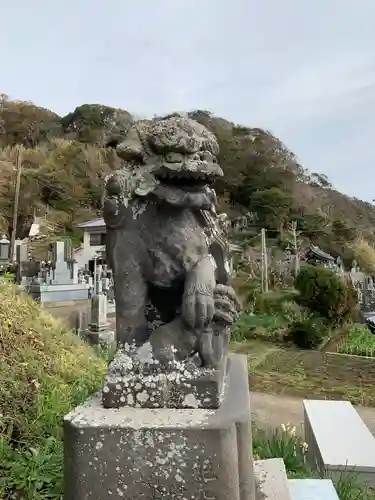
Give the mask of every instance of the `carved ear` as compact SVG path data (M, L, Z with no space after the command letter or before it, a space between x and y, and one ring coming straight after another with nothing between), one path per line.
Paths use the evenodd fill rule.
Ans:
M132 126L129 131L127 137L122 142L117 145L116 152L120 158L126 161L130 161L143 162L144 152L145 154L144 148L139 135L138 129L134 126Z

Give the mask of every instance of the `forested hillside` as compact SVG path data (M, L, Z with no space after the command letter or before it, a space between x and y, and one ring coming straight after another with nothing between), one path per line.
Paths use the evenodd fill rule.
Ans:
M120 161L111 146L124 136L133 119L128 111L95 104L84 104L64 117L28 102L12 101L3 94L0 98L0 222L2 231L11 232L11 215L14 192L14 167L17 144L24 146L18 231L18 237L26 236L34 214L47 216L58 232L73 233L76 224L100 214L100 208L103 177L111 170L119 167ZM205 125L217 135L221 150L219 159L226 176L216 187L221 206L235 214L250 213L254 230L264 226L271 238L282 239L283 231L290 221L295 220L302 237L312 240L334 255L340 254L347 260L352 258L351 243L361 235L372 242L375 223L375 206L349 197L334 189L325 175L306 171L291 151L277 138L265 130L237 125L203 110L190 113L193 118ZM313 169L319 172L319 165L314 165Z

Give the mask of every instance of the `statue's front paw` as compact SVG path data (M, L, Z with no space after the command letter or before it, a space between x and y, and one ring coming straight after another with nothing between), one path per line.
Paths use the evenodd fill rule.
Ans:
M118 203L116 199L111 197L112 198L106 198L103 205L103 209L104 217L113 217L117 215L119 210Z
M215 307L214 320L218 322L223 323L227 325L231 325L238 319L242 306L238 297L236 293L232 287L224 285L217 285L214 292L214 301Z
M181 311L182 317L186 325L193 329L200 329L210 324L213 318L215 310L215 305L212 287L198 285L186 293L185 293L183 298Z

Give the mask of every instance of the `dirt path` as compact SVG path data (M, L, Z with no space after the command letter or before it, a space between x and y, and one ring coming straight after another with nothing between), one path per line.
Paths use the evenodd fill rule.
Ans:
M278 427L282 424L289 423L296 426L298 433L303 434L303 408L302 399L285 396L272 395L263 393L251 392L251 404L253 421L257 427L265 429ZM360 416L375 437L375 408L359 407L355 407Z

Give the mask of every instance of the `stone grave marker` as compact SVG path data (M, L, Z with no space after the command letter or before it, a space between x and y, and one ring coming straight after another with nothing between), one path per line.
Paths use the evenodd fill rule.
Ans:
M96 275L94 295L91 298L91 319L88 330L83 334L91 344L98 345L103 345L109 348L111 351L115 350L116 341L115 340L115 332L111 327L108 320L108 299L103 290L101 275L101 267L98 266Z
M53 244L52 255L53 267L52 276L50 284L55 285L60 284L67 284L72 282L72 278L70 270L66 260L66 243L62 241L58 241Z

